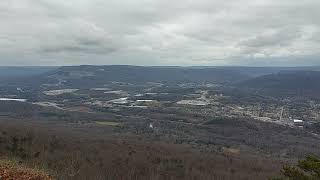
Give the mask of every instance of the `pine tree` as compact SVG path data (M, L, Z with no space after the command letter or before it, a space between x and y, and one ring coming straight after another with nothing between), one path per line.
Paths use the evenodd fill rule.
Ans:
M284 176L282 177L276 178L272 178L272 180L320 180L320 160L318 157L309 155L311 156L307 156L304 160L300 160L298 163L297 167L287 165L282 168L281 173Z

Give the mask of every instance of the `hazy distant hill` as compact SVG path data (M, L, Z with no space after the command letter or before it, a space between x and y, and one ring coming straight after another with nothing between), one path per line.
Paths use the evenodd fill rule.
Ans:
M42 79L45 75L47 81L60 80L64 81L64 84L72 86L94 86L104 84L111 81L135 83L156 82L174 83L187 82L201 82L222 83L222 84L244 80L249 78L249 76L243 73L236 70L229 69L227 70L219 68L196 68L174 67L156 67L134 66L116 66L72 66L62 67L58 69L42 75Z
M280 91L278 92L283 92L284 90L291 93L294 92L301 94L310 94L319 93L320 91L320 71L284 71L279 73L267 75L262 76L248 80L245 81L237 85L243 87L261 89L268 90L272 90L273 92Z
M110 82L143 83L148 82L175 83L193 82L198 83L200 82L226 84L232 84L246 81L241 85L252 87L250 86L265 87L271 84L267 82L263 82L271 78L278 76L278 72L289 70L319 70L319 67L296 67L292 68L280 67L188 67L166 66L157 67L137 66L116 65L104 66L99 66L84 65L80 66L66 66L58 68L56 67L34 67L0 68L0 80L6 79L6 81L1 81L3 86L8 83L21 86L22 85L32 85L35 87L44 84L58 84L70 87L89 87L100 86ZM271 85L278 86L274 81ZM284 85L283 83L279 83L279 85ZM8 81L8 77L11 79ZM264 80L260 83L258 82Z
M0 79L8 78L25 77L37 75L47 72L51 71L58 68L59 67L52 67L42 66L44 67L37 66L33 66L29 67L25 66L26 67L20 66L18 67L0 67Z
M251 77L256 77L270 74L274 74L285 71L320 71L320 66L314 66L288 67L255 67L237 66L212 66L212 68L216 68L226 70L233 70ZM200 66L199 66L198 68L204 68ZM195 68L197 67L196 65Z

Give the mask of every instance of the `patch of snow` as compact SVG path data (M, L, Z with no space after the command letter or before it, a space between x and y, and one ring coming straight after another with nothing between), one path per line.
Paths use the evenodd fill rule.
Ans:
M159 93L144 93L147 95L157 95Z
M92 88L89 90L98 91L110 91L112 89L108 88Z
M67 93L72 93L77 91L80 89L59 89L61 90L56 90L44 91L43 93L46 95L50 96L54 96L61 95Z
M0 101L12 101L25 102L28 100L26 99L20 99L6 98L0 98Z
M108 94L114 94L126 96L130 95L126 92L121 90L116 90L118 91L107 91L103 93Z
M64 109L60 107L59 108L58 104L51 102L34 102L36 103L31 103L33 104L45 107L53 107L57 109Z
M115 104L127 104L128 102L128 98L126 97L127 98L122 98L111 100L108 102Z
M190 105L201 106L205 106L209 104L205 101L193 100L180 100L182 101L178 101L177 104L182 105Z
M138 102L153 102L155 100L135 100Z

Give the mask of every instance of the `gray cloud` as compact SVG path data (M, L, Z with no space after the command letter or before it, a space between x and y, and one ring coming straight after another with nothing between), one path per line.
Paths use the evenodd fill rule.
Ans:
M295 40L299 39L303 35L302 32L298 31L295 29L282 29L280 30L275 30L268 32L263 33L251 38L245 40L241 42L240 41L240 45L256 48L278 46L278 47L283 46L288 46L295 42Z
M61 65L84 64L124 64L147 65L289 65L309 65L320 64L320 42L319 38L320 26L320 1L316 0L295 1L289 0L259 0L255 1L239 0L220 1L216 0L178 0L174 1L166 0L129 0L123 1L113 0L3 0L0 3L0 65Z

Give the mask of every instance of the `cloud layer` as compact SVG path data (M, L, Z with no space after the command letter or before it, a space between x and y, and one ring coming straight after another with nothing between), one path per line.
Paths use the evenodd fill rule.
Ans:
M86 64L123 64L146 65L250 65L254 66L275 65L287 66L304 65L320 65L320 0L295 1L289 0L258 0L254 1L240 0L230 0L226 1L214 0L119 0L0 0L0 65L63 65Z

